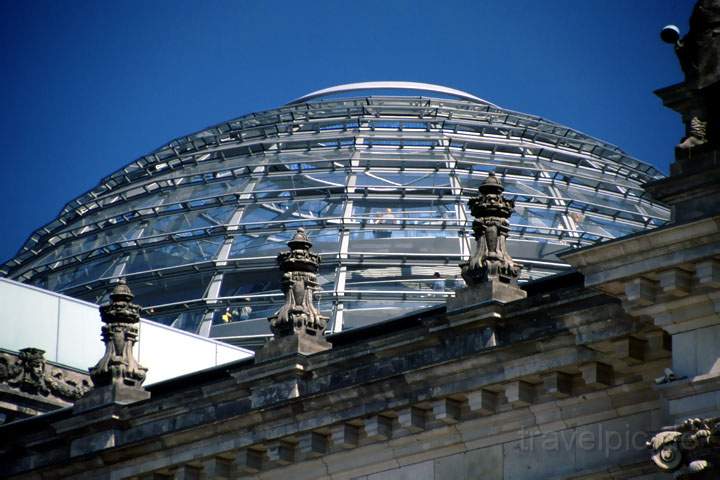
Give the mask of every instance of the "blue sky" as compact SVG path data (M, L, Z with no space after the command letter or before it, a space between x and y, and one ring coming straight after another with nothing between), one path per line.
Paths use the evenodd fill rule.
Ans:
M0 166L0 261L13 255L33 230L52 220L65 203L93 187L100 178L172 139L249 112L275 107L308 92L336 84L374 80L405 80L441 84L467 91L506 108L539 115L616 144L633 155L666 171L683 130L679 117L663 107L651 91L683 80L671 47L659 41L659 28L673 22L686 31L693 0L615 0L393 1L150 1L3 1L0 5Z

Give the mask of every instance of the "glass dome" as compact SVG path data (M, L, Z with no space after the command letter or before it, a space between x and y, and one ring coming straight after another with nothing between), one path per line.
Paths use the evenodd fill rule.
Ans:
M615 146L535 116L506 110L468 93L433 85L398 82L372 82L330 88L315 92L276 109L249 114L174 140L101 180L95 188L68 203L54 221L34 232L16 256L1 269L7 277L90 301L101 302L111 283L124 276L148 317L187 330L251 346L269 334L266 318L283 304L275 258L297 227L304 226L321 258L319 306L334 331L361 326L440 303L462 284L457 265L470 254L472 218L465 204L492 170L500 178L517 207L511 219L510 253L522 266L522 280L539 278L568 268L554 253L565 248L585 246L663 224L670 217L667 209L651 200L640 185L663 176L654 168L631 157ZM346 96L352 92L399 90L392 95ZM418 90L431 93L431 97L417 96Z

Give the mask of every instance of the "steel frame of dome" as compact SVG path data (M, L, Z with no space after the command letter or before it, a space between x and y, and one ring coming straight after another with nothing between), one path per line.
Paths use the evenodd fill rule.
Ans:
M430 90L461 98L436 98L400 95L323 99L323 95L344 91L341 85L272 110L247 115L175 140L103 179L95 188L68 203L55 220L33 233L15 257L4 264L1 272L11 278L92 301L102 301L109 283L125 276L149 317L201 334L246 340L267 334L266 319L282 302L274 259L297 227L304 226L321 256L319 307L330 316L333 331L358 326L442 302L459 285L457 264L470 254L472 220L465 205L490 170L496 173L517 205L511 221L510 252L523 266L523 278L538 278L567 268L553 253L561 249L584 246L663 224L669 217L668 209L651 201L640 185L662 176L656 169L625 154L619 148L535 116L506 110L463 92ZM229 308L241 320L219 325L221 314ZM428 90L427 84L407 84L396 88ZM446 288L438 289L434 272L441 272Z

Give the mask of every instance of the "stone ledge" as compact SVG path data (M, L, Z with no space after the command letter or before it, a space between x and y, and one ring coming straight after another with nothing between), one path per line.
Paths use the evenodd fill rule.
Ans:
M263 346L255 355L255 363L258 364L285 357L298 354L306 356L332 349L332 344L323 338L304 334L295 334L284 337L275 338Z

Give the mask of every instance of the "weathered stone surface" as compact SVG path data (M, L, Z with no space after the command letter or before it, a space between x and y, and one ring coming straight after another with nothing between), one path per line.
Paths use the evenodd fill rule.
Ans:
M313 458L321 456L327 453L329 448L328 445L329 440L326 434L310 431L300 435L298 446L300 453L303 457L309 458Z
M26 348L16 352L0 350L0 423L5 423L69 406L90 390L90 380L87 373L46 361L42 350L34 348Z
M546 433L615 418L624 409L657 407L646 394L630 395L629 387L640 385L656 376L670 362L667 353L652 357L655 363L628 363L614 383L595 392L581 382L567 399L544 394L543 377L559 370L580 372L580 367L599 352L613 352L613 342L628 337L627 316L618 315L619 303L598 292L586 292L578 285L573 290L541 299L535 295L509 304L497 329L497 344L489 348L483 339L482 319L459 324L441 321L389 324L376 331L351 331L333 336L334 348L319 355L284 356L262 362L235 364L151 386L152 397L146 401L87 410L83 412L62 411L42 427L47 433L47 441L11 425L0 428L2 435L22 444L33 442L33 452L20 457L38 467L38 472L62 472L61 478L76 478L92 471L97 479L110 472L120 478L175 472L184 465L198 467L213 459L230 461L235 477L250 478L348 479L382 474L401 475L401 468L427 463L433 479L441 467L436 460L461 453L464 478L474 478L483 462L472 458L503 452L506 444L518 441L522 432ZM82 454L70 460L59 446L66 438L87 439L80 450L100 449L103 438L115 443L101 452L107 463L99 466ZM526 384L537 390L530 407L516 408L504 399L507 384L518 384L516 404L528 401ZM483 464L487 476L506 475L509 461L504 456L501 462ZM0 460L5 459L5 447L0 439ZM647 324L643 328L658 332L657 327ZM609 395L606 390L626 392Z
M415 407L408 407L410 408L405 408L398 411L398 422L400 427L412 432L418 432L425 429L427 420L427 410L422 409Z
M393 427L396 420L397 419L383 415L375 415L365 420L364 427L368 439L373 440L386 440L392 437Z
M462 402L448 398L444 398L434 402L432 407L433 417L438 420L447 424L452 424L456 423L460 420L462 412Z
M299 354L302 355L310 355L331 349L332 345L323 338L304 334L299 334L275 338L263 346L255 355L255 362L260 363L275 359Z
M515 286L500 282L495 280L491 280L477 285L456 290L455 297L448 299L447 304L448 311L451 312L483 304L490 301L497 302L506 303L521 299L526 297L526 292Z
M514 407L523 407L532 404L535 396L534 387L531 383L520 380L512 382L505 385L505 395L509 403Z
M420 463L406 466L395 469L367 476L367 480L434 480L434 469L432 460Z
M101 320L106 324L102 327L102 336L106 350L99 363L90 369L90 376L95 387L118 385L140 389L145 379L147 369L141 366L134 357L133 350L139 336L140 306L132 303L134 295L122 278L113 289L110 295L110 303L100 307Z
M612 366L601 362L591 362L581 366L580 368L584 382L588 386L596 388L601 388L609 386L613 384L613 378L614 378Z
M712 288L720 288L720 260L709 259L697 263L695 272L698 282L700 285Z
M472 450L469 451L464 454L463 463L465 471L465 478L468 480L475 479L500 480L504 478L512 478L504 476L505 466L506 462L512 462L512 459L504 459L503 450L501 444L496 446Z
M468 205L475 219L473 223L473 230L476 241L476 247L468 262L461 264L462 275L467 285L472 286L494 280L506 284L516 284L520 269L514 263L507 250L506 242L510 227L508 219L512 214L514 207L514 201L503 197L504 188L493 172L489 172L487 179L479 186L479 196L469 199Z
M277 259L277 263L282 273L282 289L285 296L285 304L279 309L277 313L269 318L271 330L276 338L294 335L307 335L313 337L322 337L327 326L327 318L321 315L315 306L313 296L318 288L317 277L321 257L311 251L312 244L303 228L299 228L294 236L288 243L289 251L279 252Z
M558 398L564 398L570 396L572 392L572 378L570 375L560 372L551 372L543 377L543 386L544 392Z
M128 404L148 399L152 395L148 391L134 387L129 387L122 384L113 384L94 388L82 398L74 403L73 409L78 413L94 408L111 403Z
M358 446L361 434L360 427L346 423L342 423L331 428L330 438L333 446L348 449L350 449Z
M324 337L328 319L321 315L314 303L314 296L318 288L317 277L320 261L319 255L311 251L312 244L303 228L299 228L294 236L288 243L289 251L279 252L277 262L282 274L282 290L285 297L285 302L275 315L268 318L274 338L256 353L255 363L260 363L283 357L295 355L309 355L331 349L332 345Z
M490 415L496 412L498 399L496 393L485 390L479 390L468 393L468 401L470 410L485 415Z

